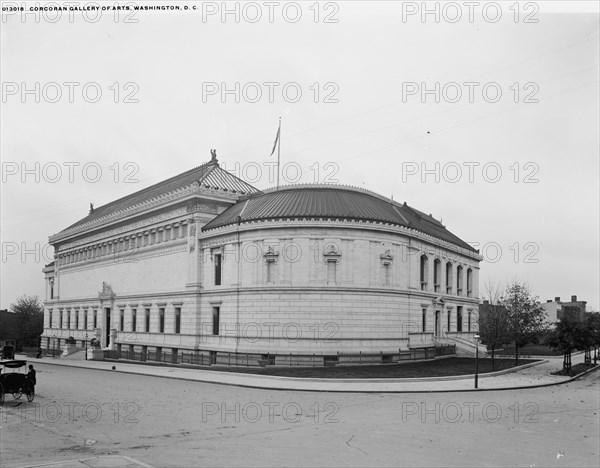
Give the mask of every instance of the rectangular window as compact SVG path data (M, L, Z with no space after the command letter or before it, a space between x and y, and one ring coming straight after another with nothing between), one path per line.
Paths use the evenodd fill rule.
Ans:
M66 328L69 329L71 328L71 310L68 310L67 313L67 324Z
M52 328L52 309L49 309L48 314L48 328Z
M164 333L164 324L165 316L164 318L165 310L164 308L159 308L159 331L160 333Z
M389 286L391 281L390 280L390 269L391 271L390 265L389 263L385 263L383 266L384 272L384 282L383 282L385 286Z
M132 309L132 324L131 331L136 331L137 312L137 309Z
M175 310L175 333L179 334L181 329L181 309L180 307L176 307Z
M219 331L220 311L220 307L216 306L212 308L213 316L213 335L219 335Z
M471 332L471 324L472 312L470 311L468 311L468 332Z
M86 309L84 309L84 316L83 314L84 320L84 329L87 330L88 326L88 310Z
M144 331L146 332L150 332L150 310L151 309L147 308L145 310L145 326Z
M426 312L427 314L427 309L423 308L422 311L422 332L426 332L427 321Z
M274 262L272 261L267 261L266 264L267 272L266 270L267 277L266 279L267 283L271 283L274 282L273 278L273 274Z
M462 306L457 306L457 332L462 332Z
M50 281L50 299L53 299L54 297L54 281L52 278Z
M97 327L97 309L94 309L93 312L93 329L96 329Z
M119 331L124 331L124 309L120 309L119 316Z
M328 261L327 264L327 283L330 284L334 284L336 283L337 269L337 262L333 261Z
M80 311L78 309L75 313L75 323L74 327L75 329L79 329L79 315Z
M220 253L214 255L214 277L215 285L221 285L222 268L221 267L222 261L222 257Z
M447 315L447 332L450 332L451 330L451 310L448 310Z
M63 311L61 308L59 311L59 327L57 327L62 329L63 323Z

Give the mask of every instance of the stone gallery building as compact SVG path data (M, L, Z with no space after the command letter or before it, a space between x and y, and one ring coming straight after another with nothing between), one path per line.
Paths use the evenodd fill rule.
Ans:
M433 357L436 346L455 344L458 350L473 350L478 300L479 253L432 216L364 189L332 184L293 185L261 191L221 168L214 152L210 162L95 209L91 208L87 216L48 239L55 249L55 261L44 268L47 290L42 346L60 350L71 336L80 349L94 337L111 357L209 363L320 365L353 360L368 362L390 362L409 357Z

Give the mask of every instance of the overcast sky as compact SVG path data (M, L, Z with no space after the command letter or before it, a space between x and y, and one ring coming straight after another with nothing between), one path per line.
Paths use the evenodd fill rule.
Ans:
M482 2L471 10L464 2L427 4L431 12L423 17L422 2L281 2L227 3L230 13L222 17L222 2L137 2L129 6L182 6L181 11L30 12L33 2L2 2L2 7L23 6L25 13L3 10L1 41L2 270L0 308L8 308L20 294L44 296L43 265L53 259L47 238L87 215L90 201L97 207L208 161L213 147L224 167L261 189L275 185L270 154L281 115L281 182L335 182L367 188L441 218L449 230L482 251L480 290L490 281L500 285L515 278L527 282L540 300L575 295L597 311L599 304L599 19L597 2L521 2L517 9L512 2Z

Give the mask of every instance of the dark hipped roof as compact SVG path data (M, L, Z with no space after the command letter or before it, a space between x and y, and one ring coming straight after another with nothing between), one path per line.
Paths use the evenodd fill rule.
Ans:
M63 232L78 226L139 204L180 189L190 186L196 182L202 187L246 195L258 192L256 188L221 168L216 161L211 161L165 180L127 196L94 209L89 215L63 230Z
M203 227L203 231L240 222L242 223L261 220L322 218L331 219L358 220L387 223L407 227L422 232L472 251L476 250L446 229L439 221L407 205L398 203L366 190L342 186L304 185L297 185L264 192L241 198L236 204L230 207Z

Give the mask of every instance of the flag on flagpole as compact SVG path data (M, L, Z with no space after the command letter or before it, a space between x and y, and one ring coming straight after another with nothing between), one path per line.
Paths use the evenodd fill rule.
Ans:
M274 143L272 151L270 155L270 157L273 156L274 153L278 143L280 136L281 125L281 121L279 121L279 125L278 129Z

